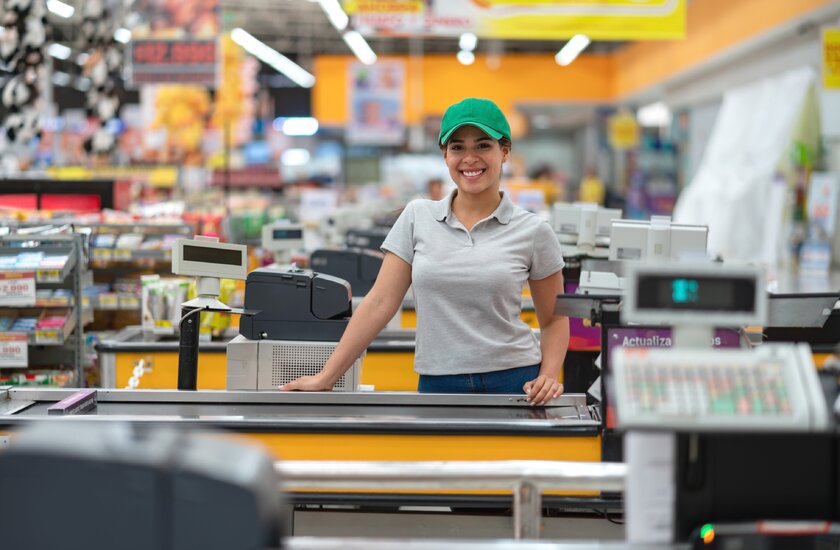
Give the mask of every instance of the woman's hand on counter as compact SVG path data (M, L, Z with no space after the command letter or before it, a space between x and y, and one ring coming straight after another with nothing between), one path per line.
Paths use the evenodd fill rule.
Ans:
M315 375L305 376L300 377L288 383L278 387L280 391L331 391L334 383L320 373Z
M525 383L523 389L527 396L527 400L533 405L542 405L554 398L558 397L563 393L564 389L563 385L556 380L546 375L541 374L535 379Z

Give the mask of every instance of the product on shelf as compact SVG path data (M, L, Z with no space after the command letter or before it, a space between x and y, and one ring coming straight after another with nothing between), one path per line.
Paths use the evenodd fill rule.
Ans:
M13 322L9 330L13 332L30 332L34 331L39 321L37 317L31 316L24 316L20 317L17 317Z

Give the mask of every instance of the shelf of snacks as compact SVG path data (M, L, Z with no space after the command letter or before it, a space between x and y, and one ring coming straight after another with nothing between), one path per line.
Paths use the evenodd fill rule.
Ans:
M81 287L92 279L86 268L85 235L74 233L71 226L64 224L51 227L8 227L6 234L0 236L0 368L26 369L28 375L31 367L57 368L57 372L71 371L60 380L82 376L83 325L93 320L93 310L83 305ZM21 383L48 382L55 377L19 377Z
M26 334L29 345L64 345L67 341L76 326L77 321L72 309L44 310L27 309L8 314L0 313L0 334L4 335L13 334Z
M51 253L40 250L26 250L4 249L0 255L0 272L34 272L36 282L41 284L48 283L62 283L72 271L75 266L75 259L72 255Z

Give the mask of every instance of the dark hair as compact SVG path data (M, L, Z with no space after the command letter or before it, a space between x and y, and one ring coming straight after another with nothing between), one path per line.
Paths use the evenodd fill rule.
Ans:
M502 148L506 147L512 150L512 144L511 140L505 137L502 137L497 141ZM448 141L445 143L439 144L439 147L442 152L446 150L447 145Z

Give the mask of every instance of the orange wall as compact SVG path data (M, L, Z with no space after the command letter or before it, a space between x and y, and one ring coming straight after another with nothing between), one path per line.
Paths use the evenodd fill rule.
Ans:
M502 58L500 67L494 70L487 67L485 56L477 55L474 65L462 66L453 55L428 55L419 60L419 69L422 80L422 95L418 103L413 95L416 84L415 76L418 63L405 57L381 57L380 60L398 59L405 62L406 72L405 116L408 123L420 122L425 116L442 115L447 106L467 96L485 97L494 100L506 112L512 112L514 102L543 101L609 101L613 95L613 62L610 56L598 55L583 56L568 67L560 67L555 63L553 55L507 55ZM347 96L348 64L356 60L351 56L319 56L315 62L315 74L318 80L313 90L313 114L324 125L341 125L347 120Z
M440 116L447 106L467 96L486 97L497 102L506 113L513 114L513 103L538 102L608 102L617 100L661 82L741 42L758 36L792 19L833 3L838 0L694 0L688 4L685 40L638 42L617 50L611 55L583 55L568 67L558 67L552 55L504 55L499 69L487 68L485 56L478 55L473 66L464 67L451 55L430 55L413 62L407 57L381 57L382 60L399 59L406 63L405 118L409 125L421 121L426 116ZM347 119L348 64L356 61L353 56L319 56L313 65L317 83L313 90L313 113L324 125L343 125ZM415 75L418 71L422 78L422 97L418 100L412 95L415 87Z
M657 42L637 42L615 52L615 98L621 98L655 84L743 41L757 37L787 21L819 8L836 2L836 0L695 0L688 5L685 40Z

